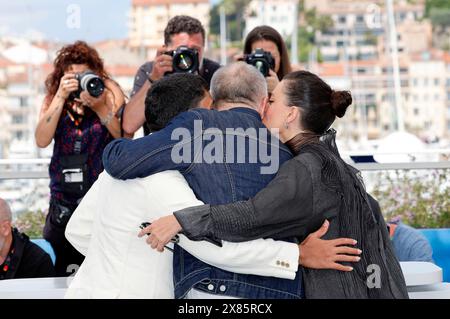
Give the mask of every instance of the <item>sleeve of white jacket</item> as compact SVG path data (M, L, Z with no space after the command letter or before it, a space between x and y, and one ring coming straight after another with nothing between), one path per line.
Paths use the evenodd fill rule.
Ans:
M180 239L179 245L184 249L197 258L211 265L231 272L281 278L294 280L298 267L299 249L297 244L281 241L275 241L272 239L260 239L238 243L222 241L222 247L217 246L205 241L192 241L183 235L179 235Z
M86 194L70 218L65 231L65 236L72 246L83 255L86 256L91 238L95 214L99 210L98 205L99 201L98 199L101 186L105 173L101 173L97 180Z

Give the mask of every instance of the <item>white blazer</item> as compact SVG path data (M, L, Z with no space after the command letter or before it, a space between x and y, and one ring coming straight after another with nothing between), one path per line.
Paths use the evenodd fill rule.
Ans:
M172 270L173 253L165 249L163 253L158 252L146 244L146 238L138 238L139 226L142 222L151 221L183 208L204 204L198 200L182 175L177 171L166 171L144 178L122 181L113 178L105 172L101 174L73 214L67 226L65 233L67 239L86 258L76 273L66 293L66 298L174 298ZM260 239L243 243L223 242L223 248L206 242L194 242L180 234L180 245L190 253L205 262L220 268L233 272L294 279L297 268L299 254L297 244L267 239Z

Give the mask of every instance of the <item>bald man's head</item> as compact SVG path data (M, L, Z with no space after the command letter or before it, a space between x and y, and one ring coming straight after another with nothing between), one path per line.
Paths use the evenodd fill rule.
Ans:
M12 220L12 215L11 210L7 202L1 198L0 199L0 222L7 221L11 222Z

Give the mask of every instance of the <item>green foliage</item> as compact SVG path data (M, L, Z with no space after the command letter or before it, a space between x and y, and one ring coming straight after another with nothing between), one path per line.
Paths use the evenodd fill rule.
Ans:
M365 40L367 44L373 45L377 45L378 41L378 39L376 35L371 31L366 31L364 35Z
M430 19L432 23L433 26L437 26L437 25L446 27L450 25L450 8L446 9L431 8L430 13Z
M372 193L379 202L383 213L387 220L400 217L404 223L416 228L446 228L450 227L450 169L445 170L437 170L424 173L424 171L389 171L378 174L375 187Z
M311 27L312 27L313 30L318 30L323 32L333 27L334 23L331 17L326 15L318 15L316 11L316 7L305 11L305 20L307 25Z
M244 13L247 6L250 0L223 0L211 8L210 15L210 33L213 35L220 35L220 7L223 6L225 10L226 19L227 23L227 39L230 41L242 41L242 37L245 26Z
M299 62L307 62L309 58L310 53L313 49L317 49L315 37L317 31L324 32L332 28L334 24L332 19L330 16L322 15L318 15L315 8L308 10L304 11L303 15L306 26L300 26L298 30ZM318 61L322 63L322 57L319 49L318 56ZM304 5L300 4L301 11Z
M448 0L427 0L425 6L425 17L430 17L431 11L434 9L440 9L438 10L445 9L450 9L450 1Z
M43 238L43 230L45 222L46 216L46 212L40 211L34 212L30 211L22 214L14 221L14 226L18 228L20 232L27 234L31 238Z

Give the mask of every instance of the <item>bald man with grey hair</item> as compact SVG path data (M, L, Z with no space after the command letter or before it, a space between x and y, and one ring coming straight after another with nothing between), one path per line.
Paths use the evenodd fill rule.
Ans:
M55 276L54 268L50 256L38 246L30 241L27 235L20 233L17 229L12 227L12 213L9 205L4 199L0 198L0 280L7 279L46 277Z
M12 213L10 208L8 204L4 199L0 198L0 222L7 221L12 222Z
M4 199L0 198L0 266L4 261L11 245L12 240L11 231L12 215L11 210L8 204Z
M238 104L240 106L246 105L258 111L259 111L263 102L268 95L267 83L264 77L255 67L243 62L236 62L219 69L213 76L211 82L210 90L214 103L214 107L219 110L223 110L228 109Z

